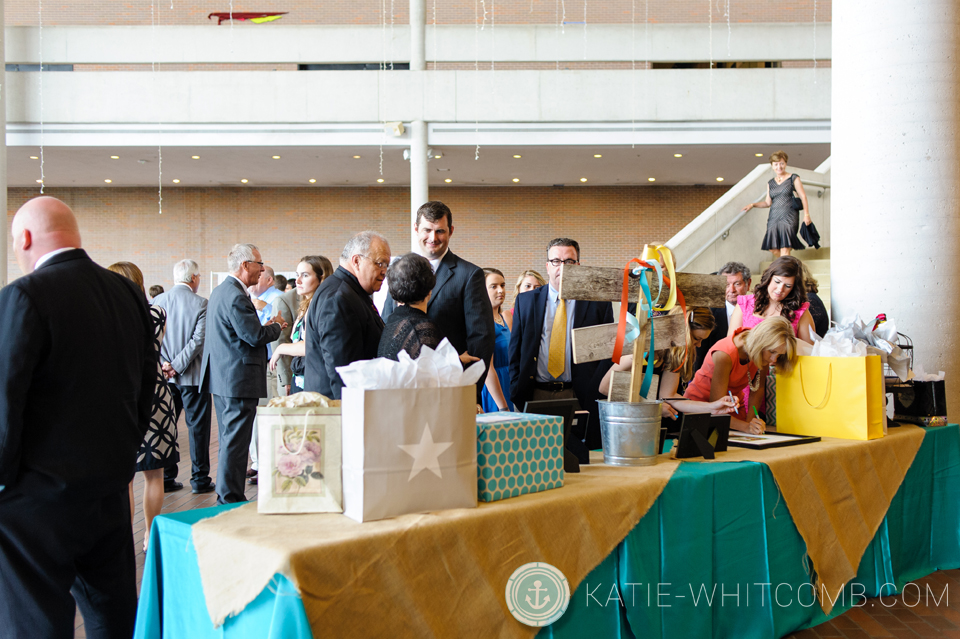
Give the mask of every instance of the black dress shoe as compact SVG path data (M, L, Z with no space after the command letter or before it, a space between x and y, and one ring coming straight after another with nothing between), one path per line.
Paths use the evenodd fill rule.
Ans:
M256 477L258 473L258 471L257 470L251 468L246 471L246 477Z
M204 494L214 492L216 487L212 482L204 486L192 488L192 494Z
M184 488L183 483L176 481L170 481L164 483L164 492L167 493L178 491Z

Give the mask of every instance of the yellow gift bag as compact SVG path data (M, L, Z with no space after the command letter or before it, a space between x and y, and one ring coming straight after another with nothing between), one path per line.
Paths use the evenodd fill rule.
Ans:
M817 357L803 356L798 358L795 368L790 375L777 375L777 431L782 433L865 440L883 437L884 386L880 356L854 357Z

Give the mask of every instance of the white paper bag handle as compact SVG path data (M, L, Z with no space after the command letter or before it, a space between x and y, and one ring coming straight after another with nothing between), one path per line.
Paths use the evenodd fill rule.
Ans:
M814 406L813 402L809 400L804 382L803 383L802 364L798 359L797 365L798 366L802 392L805 400L811 407L818 410L825 407L829 399L830 390L832 385L832 363L828 363L828 372L826 385L823 398L819 405Z
M304 415L303 435L302 436L300 445L295 453L291 451L287 448L283 434L283 424L281 424L281 446L284 451L291 455L298 455L303 449L305 444L308 425L308 418L316 412L308 410Z

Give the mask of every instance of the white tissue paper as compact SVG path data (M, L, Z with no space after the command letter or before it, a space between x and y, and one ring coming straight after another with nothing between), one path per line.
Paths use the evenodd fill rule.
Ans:
M918 365L914 370L914 381L924 382L943 381L945 378L945 371L940 371L936 374L926 372L922 365Z
M398 354L399 361L381 358L353 362L349 365L336 368L346 387L365 390L416 388L454 387L475 385L485 370L485 363L480 360L463 369L456 350L445 337L435 350L423 345L420 356L414 361L404 350Z
M888 365L902 382L911 379L913 374L909 367L909 355L897 346L898 336L894 319L889 319L872 331L873 321L863 322L858 315L851 319L849 318L829 330L822 341L815 344L812 351L812 356L850 357L872 355L879 355L883 363Z

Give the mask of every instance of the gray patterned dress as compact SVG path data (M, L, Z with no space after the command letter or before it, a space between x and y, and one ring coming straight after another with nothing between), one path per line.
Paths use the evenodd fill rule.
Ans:
M157 355L157 374L151 422L138 453L136 471L161 469L179 461L179 453L177 445L177 424L178 416L171 392L162 371L159 354L165 330L166 314L162 308L151 305L150 312L154 327L154 339Z
M799 211L794 208L794 181L798 176L793 174L779 186L774 178L768 182L771 204L768 217L766 233L762 245L762 250L769 250L787 248L794 250L800 250L805 247L797 236L799 225Z

